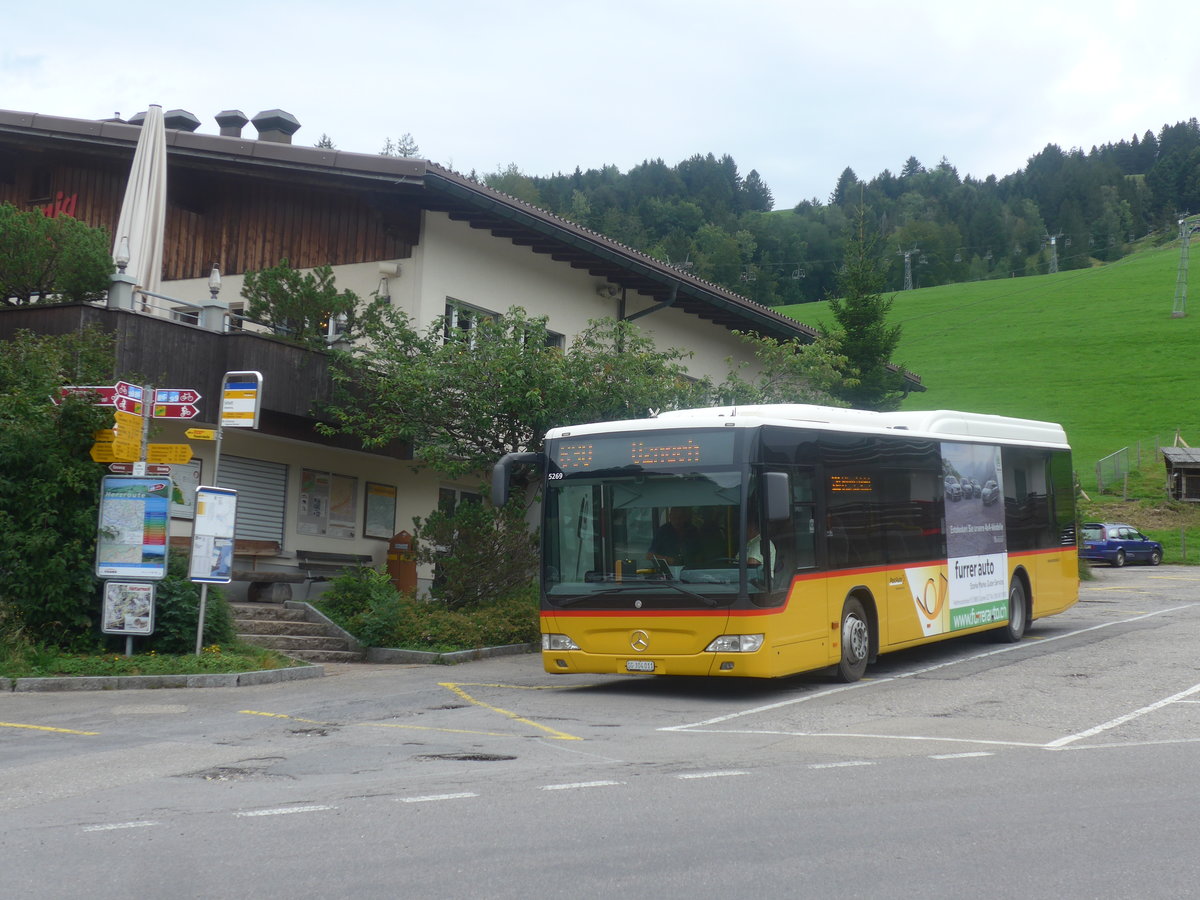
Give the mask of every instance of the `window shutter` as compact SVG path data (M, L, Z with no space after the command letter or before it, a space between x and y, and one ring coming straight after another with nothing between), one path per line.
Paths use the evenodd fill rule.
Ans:
M288 467L284 464L223 455L220 461L219 486L238 491L235 538L251 540L273 540L284 546L284 524Z

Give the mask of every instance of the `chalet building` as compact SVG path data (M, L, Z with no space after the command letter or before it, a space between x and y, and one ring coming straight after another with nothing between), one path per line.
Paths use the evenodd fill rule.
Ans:
M158 388L194 389L203 396L192 420L156 420L157 442L192 444L194 460L172 472L184 488L209 482L214 458L212 442L186 440L185 428L216 426L222 374L250 369L263 373L260 429L225 429L217 482L239 490L237 538L271 548L253 566L275 572L303 569L307 553L355 556L383 565L392 533L412 527L412 518L477 490L475 481L452 482L421 470L404 446L368 451L349 438L317 434L312 409L331 390L323 353L302 349L241 322L243 275L288 261L297 269L332 264L339 289L386 297L422 328L446 314L468 329L473 317L520 307L543 316L565 345L593 319L612 317L636 322L659 345L691 349L693 374L724 377L727 357L748 358L734 329L782 339L812 340L816 331L715 285L425 160L342 152L292 143L299 122L278 109L254 116L255 138L242 133L249 119L235 109L216 116L220 134L199 133L200 121L184 110L166 112L167 208L161 289L120 303L38 305L0 310L0 340L21 329L58 334L94 324L118 335L114 378L140 377ZM140 127L126 122L82 120L0 110L0 203L71 215L94 226L116 227ZM192 510L185 503L173 510L172 535L190 535ZM208 288L214 265L223 279L215 299ZM918 377L905 374L911 390L923 390Z

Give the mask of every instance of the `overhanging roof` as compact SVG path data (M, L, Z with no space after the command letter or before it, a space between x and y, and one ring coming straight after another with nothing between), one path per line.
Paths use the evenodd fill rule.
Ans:
M187 166L359 191L377 195L403 197L542 254L582 270L628 292L634 292L728 329L752 332L780 340L813 341L819 331L669 264L430 162L418 159L391 157L169 129L166 134L169 161ZM0 110L0 150L36 150L59 144L75 152L130 158L141 128L119 122L84 120ZM903 375L909 391L925 391L918 375L892 367Z

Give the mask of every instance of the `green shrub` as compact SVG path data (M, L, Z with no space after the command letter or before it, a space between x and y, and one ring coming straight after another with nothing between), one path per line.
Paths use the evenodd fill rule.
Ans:
M50 402L63 384L96 384L111 378L111 338L87 329L77 335L41 336L20 332L0 348L0 601L9 606L8 627L20 627L31 642L78 649L95 644L93 620L99 608L99 582L94 575L99 485L103 469L89 457L94 431L111 423L111 416L85 399L70 398L57 405Z
M536 569L537 538L525 522L523 506L518 500L498 509L486 503L459 503L453 513L435 509L424 521L417 519L417 561L435 564L436 572L431 594L454 609L482 605L521 590L529 581Z
M320 608L336 621L344 622L367 611L377 602L384 602L394 599L397 593L389 577L380 570L367 567L348 569L334 578L320 599Z
M537 592L529 582L503 598L464 609L455 609L439 599L422 600L396 591L386 577L376 572L372 574L340 577L322 599L320 608L367 646L446 652L484 647L536 642L539 634ZM348 614L352 596L358 605L354 612ZM331 593L338 595L332 605L327 601Z
M195 647L201 585L187 580L188 558L182 553L170 553L168 561L168 575L157 583L156 593L154 634L138 644L138 650L170 654L194 653ZM207 593L203 645L228 646L235 642L235 628L231 612L221 589L215 585L209 585Z

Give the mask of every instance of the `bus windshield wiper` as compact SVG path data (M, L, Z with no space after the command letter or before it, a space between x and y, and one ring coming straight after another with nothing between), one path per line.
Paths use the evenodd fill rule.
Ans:
M580 595L565 599L556 605L561 607L574 605L598 597L610 594L641 590L651 588L668 587L694 598L710 607L715 607L719 605L717 601L670 581L653 581L607 588L590 594Z

